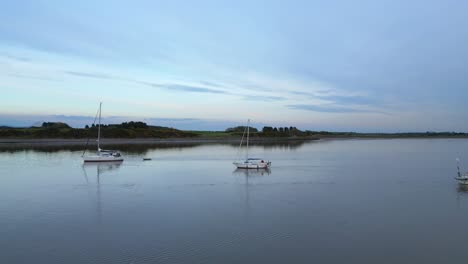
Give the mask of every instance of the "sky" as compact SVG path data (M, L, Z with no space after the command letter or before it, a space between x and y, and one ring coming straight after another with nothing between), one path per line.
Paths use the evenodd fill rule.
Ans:
M377 132L438 131L468 131L468 39L468 1L405 1L399 0L383 1L177 1L39 1L0 1L0 125L27 126L45 121L62 121L76 127L92 124L99 102L103 102L103 123L116 123L133 120L183 129L202 130L223 130L229 126L242 125L250 118L253 126L295 126L301 129L339 131Z

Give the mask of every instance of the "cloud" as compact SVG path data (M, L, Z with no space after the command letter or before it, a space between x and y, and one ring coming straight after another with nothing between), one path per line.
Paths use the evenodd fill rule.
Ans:
M312 92L293 90L295 91L289 91L290 94L297 95L301 95L312 98L316 98L318 96L324 96L324 94L328 94L333 93L333 90L329 89L327 90L319 90Z
M60 80L46 77L35 76L19 74L8 74L8 76L9 76L21 79L29 79L36 80L53 81L58 81Z
M221 88L224 87L220 84L215 83L207 81L200 81L200 84L213 87Z
M288 105L287 107L291 109L302 110L310 111L314 112L333 113L364 113L375 112L377 111L366 110L353 108L343 107L331 105L312 105L300 104L296 104L294 105Z
M0 56L4 57L8 59L14 60L22 62L28 62L32 61L32 59L27 57L20 56L7 54L0 54Z
M331 95L329 96L316 96L317 100L318 99L335 102L333 103L337 104L344 105L374 105L376 104L376 100L372 98L368 97L360 96L347 96L335 95Z
M205 93L223 94L227 94L227 92L219 90L216 90L208 88L193 86L189 85L171 84L169 85L161 85L161 87L171 90L182 91L192 92Z
M145 81L128 79L116 77L110 75L98 73L94 73L73 71L65 71L67 74L80 77L90 78L97 79L116 80L138 84L158 88L174 91L194 92L199 93L225 94L228 94L228 92L204 87L198 86L179 84L162 84L149 82Z
M145 85L157 88L160 88L172 91L193 92L198 93L202 93L223 94L228 94L228 92L220 90L217 90L209 88L197 86L188 85L180 84L161 84L143 81L133 81L136 83Z
M75 76L89 78L100 79L117 80L121 80L120 78L114 77L106 74L96 73L83 72L73 71L63 71L67 74Z
M266 102L281 101L287 100L287 98L278 96L274 96L256 95L247 95L243 97L244 100L251 101L262 101Z

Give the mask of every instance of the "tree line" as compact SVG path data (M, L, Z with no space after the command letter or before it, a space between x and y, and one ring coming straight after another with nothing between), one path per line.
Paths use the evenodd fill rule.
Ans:
M59 122L44 122L41 127L19 128L0 128L0 137L38 138L93 138L97 137L98 129L97 125L86 125L85 128L72 128L67 124ZM194 137L198 135L188 131L183 131L168 127L150 126L143 122L135 122L125 122L121 124L117 124L101 125L101 136L108 138L171 138Z
M297 128L292 126L288 127L280 127L264 126L260 132L257 128L251 127L249 127L249 131L251 134L251 136L269 136L278 137L299 136L305 136L310 135L310 131L302 131ZM246 132L246 126L238 126L236 127L232 127L225 130L225 132L237 135L244 133L245 130Z

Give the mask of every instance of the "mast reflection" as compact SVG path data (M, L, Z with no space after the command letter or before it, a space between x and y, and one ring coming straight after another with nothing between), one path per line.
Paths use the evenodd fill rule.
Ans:
M102 174L119 169L123 162L124 161L110 162L88 163L83 163L82 167L87 186L91 185L89 179L87 170L92 171L95 169L96 177L96 197L97 197L96 201L97 219L98 223L102 223L102 200L101 195L102 197L101 190L101 174Z

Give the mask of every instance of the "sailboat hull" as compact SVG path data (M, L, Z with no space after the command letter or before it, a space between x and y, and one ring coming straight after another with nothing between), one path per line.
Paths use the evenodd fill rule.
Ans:
M89 156L83 158L84 162L120 162L124 160L123 157L113 157L111 156L107 157L99 156Z
M246 161L242 162L236 162L232 163L238 168L241 169L265 169L270 167L271 163L272 162L255 162Z
M460 184L464 185L468 185L468 175L462 175L464 176L455 177L455 178L458 182Z

